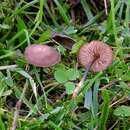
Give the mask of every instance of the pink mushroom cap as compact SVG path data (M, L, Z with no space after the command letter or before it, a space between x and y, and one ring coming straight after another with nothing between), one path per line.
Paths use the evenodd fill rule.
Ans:
M82 46L81 47L78 54L78 59L81 64L85 67L89 64L92 63L91 69L93 72L97 72L105 70L112 62L113 57L112 50L110 46L100 41L92 41L89 43L85 44Z
M35 44L33 44L29 46L25 49L25 57L28 63L39 67L50 67L60 62L61 58L60 54L53 48L47 45Z

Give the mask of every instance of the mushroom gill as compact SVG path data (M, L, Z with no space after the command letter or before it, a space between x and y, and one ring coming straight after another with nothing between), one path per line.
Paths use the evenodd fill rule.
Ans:
M92 64L91 66L91 70L94 72L97 72L105 70L112 62L112 50L109 45L106 44L100 41L91 41L90 43L86 44L83 45L80 49L78 55L78 59L81 64L86 68L87 65Z

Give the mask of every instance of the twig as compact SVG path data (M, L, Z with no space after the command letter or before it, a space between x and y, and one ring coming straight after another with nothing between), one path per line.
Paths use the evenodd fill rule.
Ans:
M105 0L104 0L104 4L105 10L106 15L108 15L107 5L107 1Z
M101 90L104 89L108 88L106 87L111 87L112 85L120 81L118 78L117 80L109 81L111 82L101 88Z
M44 88L46 89L52 86L56 86L60 84L58 82L55 82L47 84Z
M72 21L75 25L76 21L76 20L73 8L72 7L71 12Z
M14 118L12 126L12 129L10 130L16 130L17 124L17 119L19 115L19 111L21 107L21 103L22 104L20 100L18 101L17 102L15 108Z
M98 125L93 129L96 130L98 129Z
M65 91L60 95L59 100L64 98L65 94L66 96L66 91Z
M16 64L14 65L12 65L0 66L0 70L10 69L14 69L18 67Z
M122 100L124 102L128 100L128 97L124 96L123 97L111 104L109 107L111 107L117 104L118 102L119 104Z
M118 120L112 125L113 126L108 129L109 130L111 130L115 127L119 120Z
M17 119L19 115L19 113L22 103L23 95L24 97L28 84L27 80L24 86L24 88L19 100L18 100L16 104L15 109L13 120L12 126L11 130L16 130L17 124Z

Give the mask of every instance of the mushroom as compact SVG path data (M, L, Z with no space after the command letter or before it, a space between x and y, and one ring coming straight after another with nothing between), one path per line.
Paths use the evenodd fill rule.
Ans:
M91 69L93 72L97 72L105 70L112 62L112 50L109 45L106 44L100 41L93 41L88 44L85 44L81 47L79 51L78 58L79 62L86 68L87 65L92 64Z
M86 44L85 44L82 46L81 47L78 54L78 60L80 63L80 64L84 66L86 70L85 71L85 72L81 80L78 84L73 93L73 97L74 99L77 95L82 86L83 83L86 78L87 74L90 68L92 70L90 71L97 72L102 71L106 69L112 62L113 57L112 54L112 50L110 46L100 41L91 41L90 43Z
M34 44L29 46L25 49L25 57L28 63L39 67L50 67L58 63L61 59L61 57L59 53L53 48L49 46L45 45ZM21 98L18 100L15 107L16 107L16 110L14 114L14 118L11 130L15 130L16 128L17 123L16 123L18 115L19 115L19 111L21 107L22 102L21 101L22 96L25 94L26 88L27 85L25 85ZM44 89L43 90L44 92Z
M45 45L34 44L29 46L25 49L25 57L28 63L39 67L50 67L60 62L61 58L60 54L53 48L49 46Z
M43 77L42 79L42 74L43 70L42 67L50 67L60 62L61 58L60 54L53 48L47 45L35 44L29 46L25 49L25 53L24 54L26 59L28 63L38 67L41 67L40 72L40 78L42 81Z

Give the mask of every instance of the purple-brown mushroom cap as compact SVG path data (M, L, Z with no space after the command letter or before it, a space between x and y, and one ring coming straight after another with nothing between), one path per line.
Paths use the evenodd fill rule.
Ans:
M112 62L113 57L112 50L110 46L100 41L92 41L92 42L85 44L82 46L81 47L78 54L78 59L81 64L85 67L91 63L92 63L91 69L93 72L97 72L105 70Z
M60 62L61 58L60 54L53 48L49 46L45 45L35 44L33 44L29 46L25 49L25 57L28 63L39 67L50 67Z

